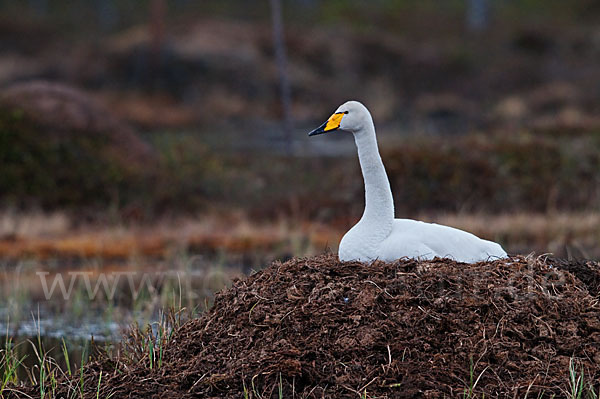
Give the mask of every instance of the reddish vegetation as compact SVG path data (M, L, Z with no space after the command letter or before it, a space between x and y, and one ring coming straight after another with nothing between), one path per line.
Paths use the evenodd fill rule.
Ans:
M0 230L0 258L16 260L28 257L32 257L38 260L46 260L50 258L79 258L83 259L100 258L107 260L126 260L134 256L141 256L151 258L168 258L176 248L183 248L191 252L211 253L219 251L231 254L270 253L273 258L291 252L293 237L300 236L306 245L320 249L325 248L331 243L338 243L342 232L334 228L317 223L298 223L290 227L286 225L274 224L253 225L245 220L219 220L208 216L198 220L178 220L174 223L168 223L149 225L136 225L120 228L101 228L90 225L80 227L69 231L66 224L63 231L43 232L12 231L8 228L4 233ZM43 219L36 223L44 223Z
M600 307L597 296L600 289L600 264L593 262L569 262L543 258L515 258L469 265L439 259L425 262L404 260L393 263L340 263L333 254L275 264L219 293L213 308L199 319L192 320L178 329L166 348L162 367L150 371L144 361L127 365L111 362L96 363L87 368L86 397L95 397L99 371L104 370L100 396L147 398L181 397L242 398L245 386L251 397L278 398L280 386L284 397L358 397L366 391L367 397L390 398L425 396L437 398L459 396L469 385L471 363L473 368L476 395L490 397L523 397L529 389L529 397L561 395L568 389L569 365L572 358L578 372L584 371L585 380L599 388L600 368Z

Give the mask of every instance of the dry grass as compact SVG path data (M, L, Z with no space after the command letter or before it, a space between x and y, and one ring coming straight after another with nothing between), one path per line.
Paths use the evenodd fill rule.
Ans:
M175 251L187 250L193 252L219 252L241 254L256 252L278 256L291 255L302 256L320 253L329 248L335 251L342 235L349 226L323 224L318 222L285 220L266 223L251 222L243 213L233 212L227 215L204 215L187 218L164 219L150 224L139 224L85 225L74 228L72 222L65 214L19 213L8 211L0 214L0 257L14 259L29 257L41 259L52 257L70 257L116 259L127 259L133 256L165 258ZM600 249L596 246L600 239L600 212L586 212L535 214L522 213L498 215L474 214L425 214L413 216L418 219L464 229L482 237L500 242L512 253L553 253L558 256L571 256L591 258L600 256Z
M282 221L268 224L252 223L243 216L235 215L224 218L212 215L159 221L151 224L125 226L120 224L106 225L91 225L69 228L74 225L64 214L19 214L8 212L0 216L0 257L14 259L30 257L41 259L52 257L96 257L110 259L126 259L132 256L146 256L165 259L172 251L187 249L198 251L219 251L231 253L244 253L252 251L311 254L321 252L329 245L335 245L339 239L341 232L318 223L307 222L295 223Z
M69 229L71 224L68 216L62 212L44 213L40 211L36 212L28 212L24 213L13 210L6 210L0 214L0 237L32 237L55 236L66 233Z

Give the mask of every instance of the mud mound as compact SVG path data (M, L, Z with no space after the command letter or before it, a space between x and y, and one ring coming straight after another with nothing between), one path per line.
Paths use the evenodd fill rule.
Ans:
M490 397L530 397L564 395L568 389L569 363L573 363L578 373L583 371L586 381L597 385L600 377L600 304L591 291L596 290L600 269L598 263L574 264L542 258L515 258L469 265L443 260L420 262L408 260L391 263L341 263L333 254L275 264L219 293L213 308L201 318L188 322L176 332L165 351L162 368L151 371L141 364L111 377L100 396L111 393L116 397L161 397L260 398L283 397L337 398L360 397L394 398L409 397L456 397L474 385L474 392Z

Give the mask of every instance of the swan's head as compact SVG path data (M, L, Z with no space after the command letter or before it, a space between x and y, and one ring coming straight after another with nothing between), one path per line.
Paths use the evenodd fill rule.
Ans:
M365 127L367 123L372 123L371 115L364 105L357 101L349 101L338 107L338 108L325 123L320 126L309 133L310 136L326 133L338 130L348 131L354 133L358 132Z

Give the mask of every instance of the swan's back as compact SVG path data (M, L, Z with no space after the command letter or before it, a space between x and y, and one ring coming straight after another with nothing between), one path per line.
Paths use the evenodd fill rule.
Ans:
M457 261L471 263L507 257L506 253L499 244L479 238L472 234L452 227L407 219L395 219L390 235L382 242L377 250L379 259L389 261L405 257L424 259L432 259L436 257L451 258Z

